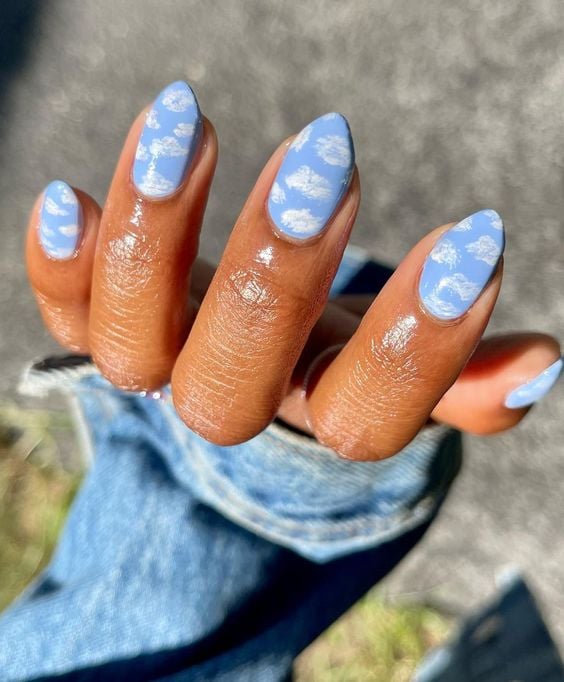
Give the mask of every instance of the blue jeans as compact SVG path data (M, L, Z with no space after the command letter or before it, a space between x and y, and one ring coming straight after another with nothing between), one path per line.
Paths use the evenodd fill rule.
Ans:
M166 391L162 400L151 400L117 391L80 360L41 363L30 372L27 385L39 392L55 387L78 399L78 423L91 463L51 565L0 619L0 681L41 680L247 680L270 681L290 679L294 657L386 574L420 540L438 510L461 464L461 437L456 431L438 425L424 430L400 455L377 464L346 462L313 440L276 423L244 446L225 447L212 446L188 430L177 417ZM360 251L348 250L332 290L354 293L375 292L390 272L363 259Z

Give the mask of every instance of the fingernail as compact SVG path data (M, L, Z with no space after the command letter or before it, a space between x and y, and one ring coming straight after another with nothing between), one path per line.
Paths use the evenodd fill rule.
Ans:
M348 123L344 117L337 113L329 113L313 121L300 132L289 147L270 191L268 202L268 211L277 228L281 233L297 239L308 239L323 231L349 186L354 166L354 147Z
M426 309L437 318L444 320L453 320L465 314L478 298L493 276L505 246L505 240L503 223L498 213L493 210L484 210L467 217L442 235L425 261L419 284L419 295Z
M543 398L553 387L562 373L563 363L562 357L560 358L533 379L519 386L508 394L505 401L505 406L511 409L515 409L529 406Z
M45 188L40 212L39 239L44 251L51 257L61 260L70 258L76 253L80 244L82 232L82 213L81 206L76 195L72 189L65 181L55 180Z
M138 143L132 174L134 184L141 193L150 198L162 198L173 194L181 185L194 157L201 136L202 126L201 115L197 101L191 88L184 81L177 81L166 87L157 97L146 117L145 124Z

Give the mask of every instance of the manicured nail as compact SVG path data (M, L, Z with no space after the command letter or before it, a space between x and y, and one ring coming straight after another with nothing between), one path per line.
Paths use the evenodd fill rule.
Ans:
M504 226L500 217L494 210L484 210L467 217L442 235L427 258L423 268L419 284L419 295L427 310L436 317L443 320L450 320L458 318L468 311L478 298L493 276L505 246Z
M354 167L354 148L351 133L346 119L338 113L329 113L313 121L300 132L289 147L269 194L268 207L271 218L280 232L296 239L307 239L320 233L328 223L341 199L348 189Z
M138 143L132 173L134 184L141 193L150 198L162 198L173 194L181 185L195 155L202 132L202 118L197 101L191 88L184 81L177 81L166 87L157 97L146 117L145 124Z
M511 409L515 409L529 406L543 398L553 387L562 373L563 365L563 360L560 358L533 379L528 382L521 385L509 393L505 401L505 406Z
M43 248L48 255L56 259L66 259L72 257L78 249L82 233L82 213L81 206L76 195L72 189L65 181L55 180L45 188L40 214L39 233L39 239Z

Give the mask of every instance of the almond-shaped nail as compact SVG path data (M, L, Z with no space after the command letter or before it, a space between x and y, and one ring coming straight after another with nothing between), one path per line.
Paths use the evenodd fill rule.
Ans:
M166 87L157 97L147 115L136 151L132 174L133 181L138 190L148 198L164 198L176 192L182 184L198 148L202 130L202 118L196 97L188 84L182 81L177 81Z
M535 403L544 397L554 386L562 373L563 365L563 360L560 358L535 377L511 391L506 398L505 403L506 408L515 409L529 406Z
M44 251L51 257L58 260L70 259L77 252L81 239L83 226L81 205L75 193L67 183L61 180L55 180L45 188L40 211L39 234L39 241Z
M279 233L302 241L315 236L325 229L350 184L355 162L354 146L348 122L339 113L329 113L313 121L299 133L291 144L283 160L269 194L268 211Z
M442 320L453 320L464 315L477 300L494 275L505 246L505 239L503 222L496 211L488 209L473 214L446 231L438 240L426 260L421 275L419 285L419 294L424 307L434 316Z

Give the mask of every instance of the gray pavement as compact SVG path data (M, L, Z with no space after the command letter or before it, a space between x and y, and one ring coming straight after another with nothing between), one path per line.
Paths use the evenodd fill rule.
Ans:
M52 177L63 177L103 201L124 134L137 112L168 81L184 77L194 85L205 113L216 124L221 144L220 162L207 214L201 252L217 260L234 219L265 160L278 142L321 113L337 109L349 117L355 138L363 188L363 205L353 239L381 259L394 263L431 227L488 206L501 212L508 229L505 281L490 330L533 328L562 336L564 325L564 6L560 0L526 2L447 0L359 0L343 3L321 0L311 2L104 0L22 2L0 9L0 103L2 154L0 173L0 370L2 396L14 396L14 378L22 362L55 348L42 329L26 284L22 258L24 226L34 196ZM393 594L415 594L459 611L490 594L496 572L508 565L520 565L532 581L560 640L564 644L564 532L562 520L564 483L564 390L562 386L513 433L486 439L467 438L465 468L437 524L387 584Z

